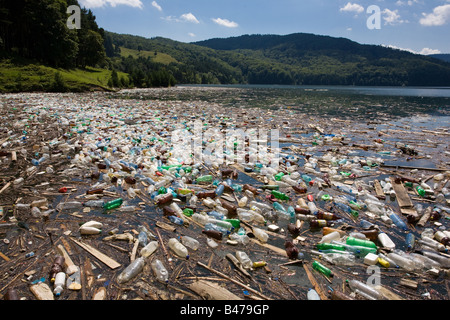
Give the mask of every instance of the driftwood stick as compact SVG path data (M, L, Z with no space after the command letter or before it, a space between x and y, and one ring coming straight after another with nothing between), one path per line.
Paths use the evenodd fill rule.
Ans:
M235 280L224 274L212 268L211 268L204 264L200 262L197 262L199 265L214 273L244 288L249 291L250 291L267 300L272 300L268 297L267 297L261 293L236 280Z

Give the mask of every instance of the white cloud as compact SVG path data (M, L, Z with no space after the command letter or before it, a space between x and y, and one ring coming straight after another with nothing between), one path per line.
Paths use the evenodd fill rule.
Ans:
M195 37L197 36L193 33L189 33L187 34L191 37Z
M111 7L115 7L119 5L125 5L142 9L143 7L143 3L139 0L79 0L79 2L83 7L90 8L96 8L103 7L107 5L110 5Z
M420 54L427 55L434 54L438 54L442 53L441 51L436 49L425 48L420 51Z
M178 18L173 16L161 17L161 19L168 21L183 22L187 22L199 24L200 23L195 16L191 13L187 13L182 15Z
M433 13L428 13L430 14L423 13L423 17L424 18L420 19L420 24L426 26L441 26L445 24L450 21L450 4L446 5L444 5L434 8Z
M157 9L157 10L161 12L162 11L162 7L155 1L153 1L152 4L153 7Z
M394 25L404 23L408 21L406 21L401 19L401 17L398 13L398 10L396 10L392 11L388 9L384 9L382 13L384 14L384 17L383 18L385 22L385 25Z
M188 14L184 14L180 16L180 19L183 21L187 22L196 23L196 24L200 23L195 16L191 13L186 13Z
M236 22L227 20L227 19L218 18L216 19L212 19L216 24L230 28L235 28L239 26Z
M364 12L364 7L356 3L353 3L349 2L342 8L340 8L340 11L343 12L354 12L358 14Z
M391 45L382 45L382 46L394 49L399 50L410 52L416 54L426 55L435 54L440 54L441 52L440 50L436 49L424 48L420 51L416 51L408 48L403 48Z

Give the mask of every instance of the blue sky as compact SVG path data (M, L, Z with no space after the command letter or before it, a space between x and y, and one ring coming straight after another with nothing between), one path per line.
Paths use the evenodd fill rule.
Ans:
M424 54L437 53L450 53L450 0L276 0L229 0L225 1L207 0L78 0L81 5L92 10L100 27L112 32L137 35L149 38L159 36L183 42L193 42L217 37L222 38L250 34L277 34L282 35L301 32L347 38L363 44L385 45Z

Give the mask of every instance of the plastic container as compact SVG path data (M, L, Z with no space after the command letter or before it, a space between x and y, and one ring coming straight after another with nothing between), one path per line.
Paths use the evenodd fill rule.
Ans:
M334 231L332 232L327 234L323 236L320 242L318 243L331 243L331 241L336 240L334 241L339 241L341 237L341 235L338 231Z
M195 251L196 249L197 251L200 246L200 243L195 239L191 237L187 236L182 236L181 239L181 243L188 248L189 248Z
M157 249L159 245L160 244L156 241L152 241L150 242L140 250L140 256L144 258L146 258L153 254Z
M318 294L315 289L310 288L307 293L307 299L310 300L321 300L319 295Z
M178 256L182 258L189 259L189 254L187 248L175 238L171 238L170 240L169 238L168 244L169 248Z
M348 281L350 288L354 291L358 290L358 291L363 293L374 300L383 300L384 296L373 287L366 284L358 280L353 279Z
M378 236L378 239L381 244L383 247L384 248L391 250L395 249L396 245L395 244L386 233L382 232L380 232Z
M259 228L255 228L254 226L253 231L253 233L257 239L259 239L262 243L266 243L267 242L269 237L267 233L263 230Z
M348 237L346 240L346 244L353 246L360 246L372 248L377 249L377 247L375 243L369 240L365 240L359 239L352 237Z
M66 274L65 272L58 272L55 277L54 285L54 289L53 292L57 297L60 296L63 291L65 286Z
M143 270L145 262L143 257L140 257L136 259L131 263L121 272L117 278L117 282L120 284L126 283L136 276Z
M169 279L169 275L167 270L164 265L160 260L156 259L152 261L151 266L157 280L164 283L167 283Z
M312 264L313 269L314 269L322 273L328 277L332 277L333 276L333 272L328 268L319 262L315 260Z
M249 257L245 252L241 251L236 251L236 256L239 261L243 267L247 269L251 269L253 267L253 263Z

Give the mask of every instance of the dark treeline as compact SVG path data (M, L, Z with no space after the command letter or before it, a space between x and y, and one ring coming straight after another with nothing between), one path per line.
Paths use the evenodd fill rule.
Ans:
M58 68L69 68L93 66L104 62L105 52L103 44L104 30L97 25L94 14L89 10L82 9L81 16L82 29L68 29L67 24L68 17L67 8L71 5L79 5L78 0L0 0L1 6L0 33L2 50L8 54L12 54Z

